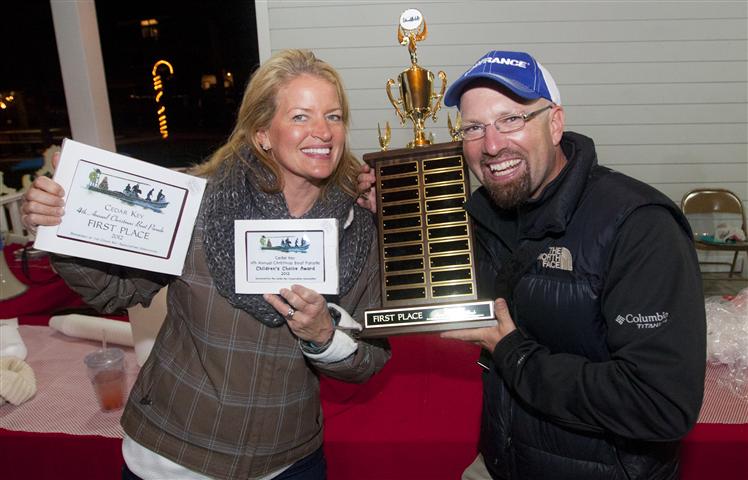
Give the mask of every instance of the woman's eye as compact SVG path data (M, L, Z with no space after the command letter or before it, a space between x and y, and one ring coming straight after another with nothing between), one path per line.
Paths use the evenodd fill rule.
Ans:
M339 122L342 121L342 115L338 114L331 114L327 116L328 120L335 122Z
M292 120L295 122L300 122L306 120L307 116L304 114L293 115Z

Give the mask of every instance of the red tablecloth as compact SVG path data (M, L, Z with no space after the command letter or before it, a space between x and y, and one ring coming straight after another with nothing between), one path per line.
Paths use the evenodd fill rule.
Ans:
M12 318L27 315L42 315L47 317L61 309L79 308L85 306L79 295L69 289L62 279L52 270L46 255L25 261L26 267L24 269L24 260L16 257L15 253L22 250L24 246L17 244L10 244L1 249L11 272L20 282L31 287L23 293L15 297L0 302L0 318Z
M77 436L58 433L34 433L4 430L0 427L0 477L4 480L113 480L121 478L121 469L123 462L121 451L122 440L97 436Z
M748 480L748 424L708 424L698 423L683 443L681 455L681 480Z
M480 368L476 362L479 352L477 347L460 342L444 340L434 334L390 338L394 355L382 372L365 385L352 385L324 378L320 384L325 420L325 448L330 479L457 479L476 454L482 393Z

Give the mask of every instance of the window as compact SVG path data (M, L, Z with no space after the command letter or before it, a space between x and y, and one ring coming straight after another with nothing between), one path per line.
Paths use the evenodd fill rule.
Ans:
M202 161L224 142L232 130L244 89L250 75L259 63L254 2L240 1L215 2L211 1L151 2L147 5L130 2L115 2L99 0L96 5L106 79L117 152L167 167L185 166Z
M246 83L259 62L254 2L240 1L165 1L144 5L99 0L95 2L110 106L117 152L167 167L187 166L202 161L226 140L232 129ZM42 166L42 153L48 146L61 143L62 138L71 136L50 6L49 2L15 2L13 21L4 22L0 35L5 47L0 78L0 167L5 185L17 189L21 187L23 175L31 174Z

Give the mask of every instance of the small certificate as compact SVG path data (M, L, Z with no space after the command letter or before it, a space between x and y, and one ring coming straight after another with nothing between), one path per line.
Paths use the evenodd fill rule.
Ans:
M338 227L336 219L320 219L246 220L235 220L235 288L237 293L248 294L276 293L282 288L287 288L294 284L299 284L323 294L335 294L339 293L338 270Z
M185 174L77 142L65 138L59 164L53 179L65 189L65 212L60 225L39 227L34 245L37 249L157 272L180 275L206 183L204 179Z

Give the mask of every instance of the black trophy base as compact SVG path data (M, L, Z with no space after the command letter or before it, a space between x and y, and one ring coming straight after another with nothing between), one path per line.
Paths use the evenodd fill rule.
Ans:
M444 331L459 329L486 327L496 325L496 320L494 314L493 301L478 301L474 302L434 305L404 308L395 308L369 311L365 313L364 329L360 336L367 338L390 336L394 335Z

